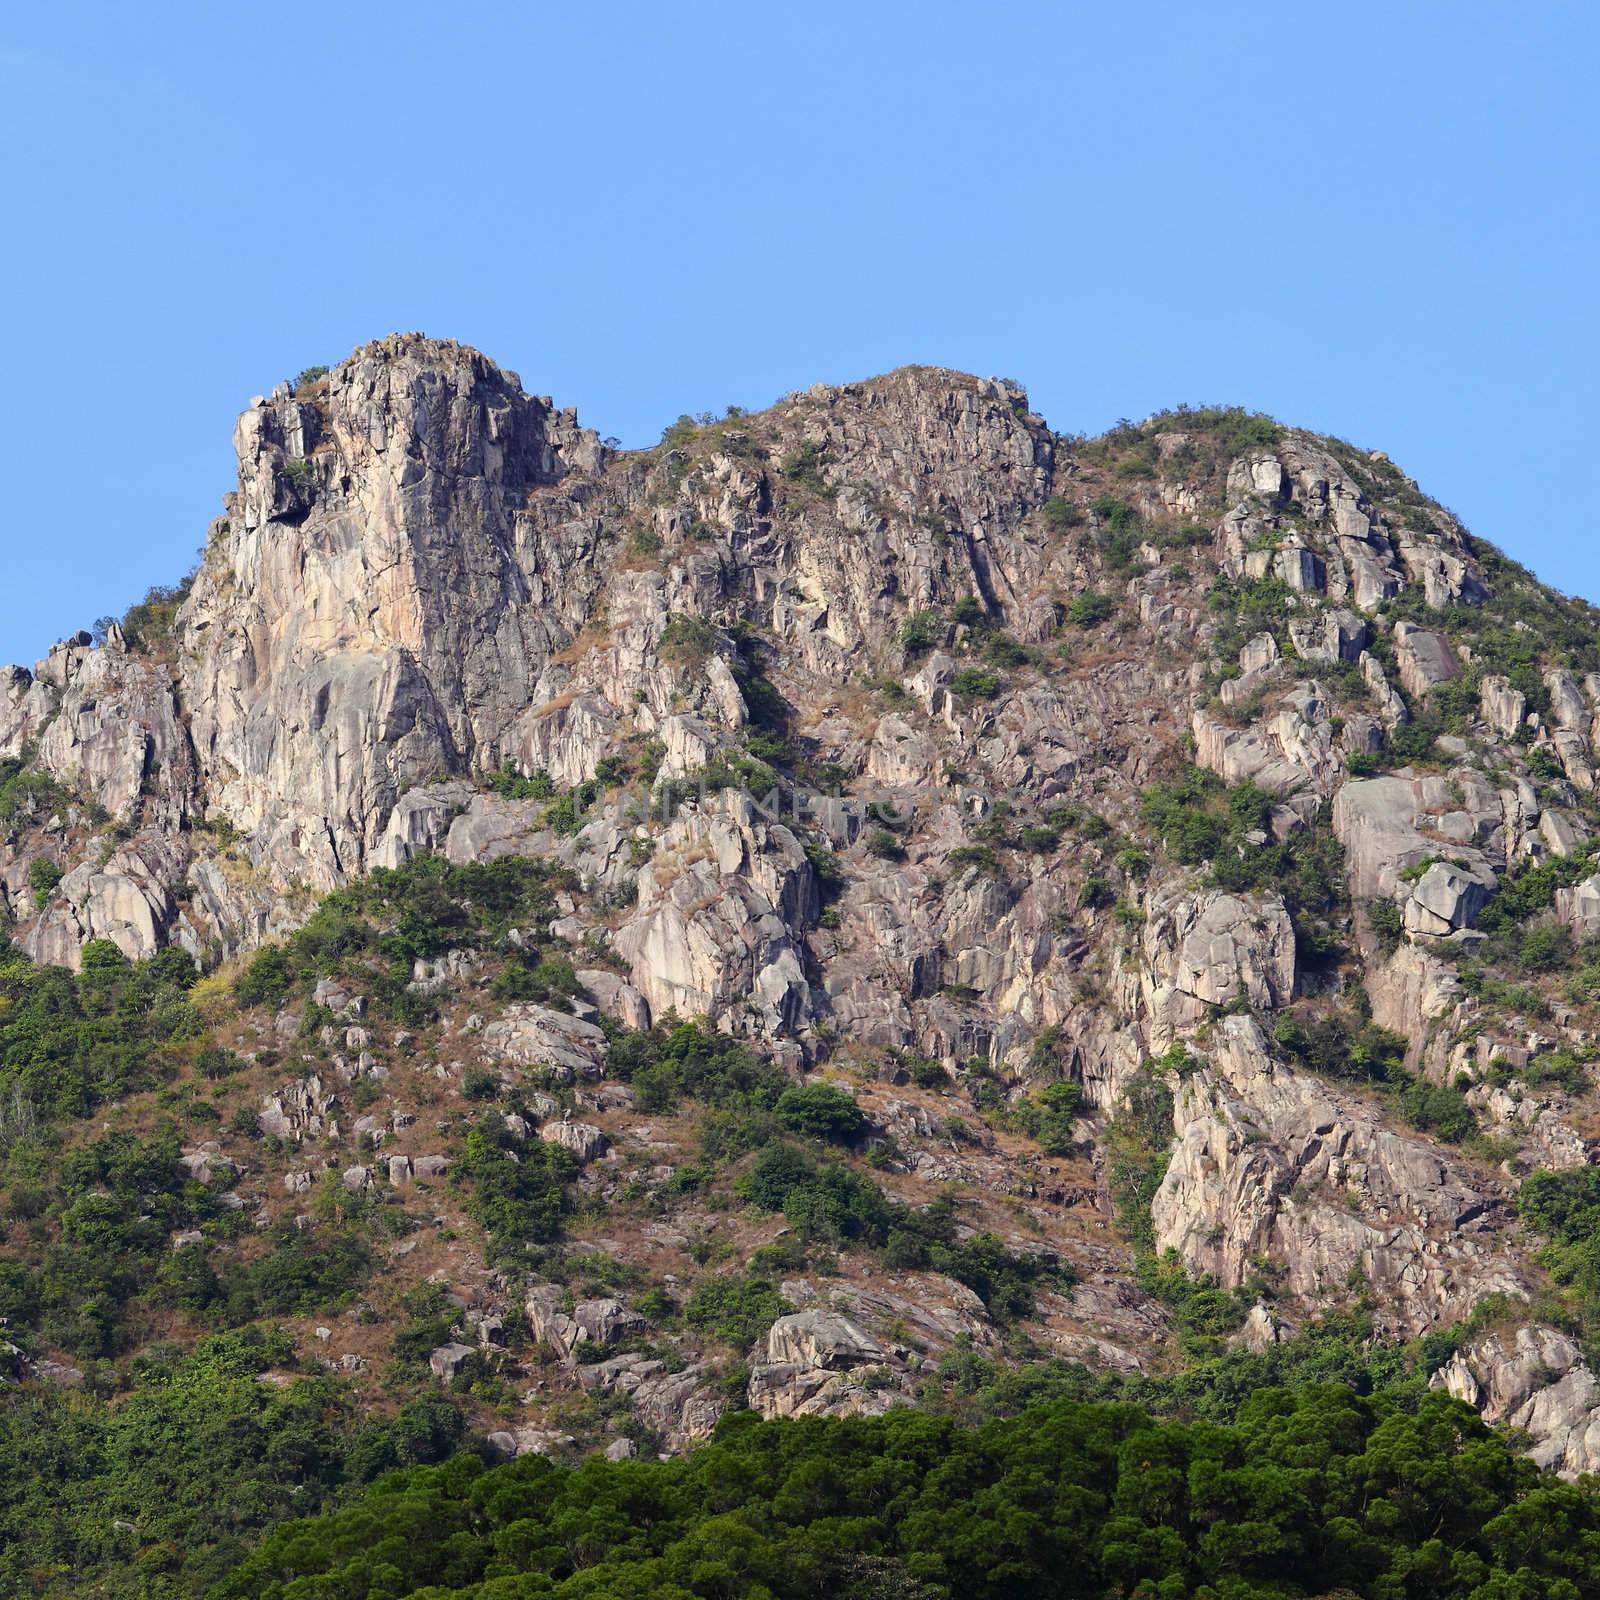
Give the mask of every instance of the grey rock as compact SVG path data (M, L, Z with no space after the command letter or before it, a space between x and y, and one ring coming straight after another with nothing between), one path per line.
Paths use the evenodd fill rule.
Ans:
M458 1342L452 1342L432 1350L429 1359L430 1369L437 1378L447 1383L457 1375L474 1352L474 1347Z
M1462 668L1446 636L1405 621L1395 623L1393 637L1401 684L1409 694L1421 697L1438 684L1459 677Z
M605 1154L609 1141L600 1129L590 1124L564 1120L543 1123L539 1130L539 1138L546 1142L558 1144L572 1151L585 1165Z

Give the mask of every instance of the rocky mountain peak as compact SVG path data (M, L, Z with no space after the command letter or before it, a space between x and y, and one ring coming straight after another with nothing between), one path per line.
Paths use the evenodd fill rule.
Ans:
M546 495L572 474L595 474L608 454L595 435L467 346L401 334L361 348L342 364L253 403L234 430L240 473L179 620L182 700L190 707L196 754L214 806L254 838L274 877L328 887L359 870L402 787L472 765L529 703L544 659L582 624L600 578L592 559L599 527L579 514L581 495Z
M680 418L653 450L619 451L468 347L405 334L253 401L235 431L240 473L190 586L0 677L1 884L20 947L37 961L76 966L89 939L142 959L175 944L210 969L286 939L307 992L238 1029L317 1040L326 1054L262 1083L270 1137L340 1144L334 1075L412 1121L422 1097L538 1082L502 1122L573 1151L598 1195L619 1161L669 1215L692 1205L610 1066L606 1033L659 1040L691 1016L777 1073L856 1082L880 1163L907 1187L962 1184L1020 1261L1042 1236L1080 1277L1039 1315L1046 1344L1127 1371L1157 1360L1179 1293L1150 1264L1259 1303L1239 1336L1272 1342L1309 1319L1361 1309L1375 1338L1409 1341L1537 1297L1547 1285L1516 1211L1530 1172L1561 1186L1592 1163L1600 921L1600 646L1592 610L1543 589L1377 454L1228 408L1177 409L1090 439L1054 433L1017 384L924 366L794 393L761 412ZM371 933L392 960L381 981L295 943L318 898L373 872L471 874L521 861L542 887L513 924ZM853 1319L907 1317L926 1288L871 1277L856 1285L844 1351L797 1378L817 1343L771 1335L756 1388L770 1407L881 1407L911 1388L902 1347ZM1574 1353L1539 1448L1566 1469L1592 1463L1589 1371ZM593 1381L662 1393L675 1442L716 1415L706 1379L624 1365ZM1439 1379L1474 1393L1500 1345L1541 1349L1557 1336L1513 1310ZM425 1016L430 1065L402 1064L363 1019L367 998ZM990 1315L947 1287L931 1338L972 1337ZM570 1356L583 1321L541 1284L537 1324ZM841 1375L869 1345L896 1368L878 1389ZM390 1168L395 1193L440 1152L416 1150ZM383 1182L364 1161L341 1169L355 1192ZM680 1247L629 1246L653 1273ZM632 1327L625 1309L590 1310L596 1328ZM1539 1409L1522 1380L1498 1411ZM278 1174L297 1195L314 1172Z

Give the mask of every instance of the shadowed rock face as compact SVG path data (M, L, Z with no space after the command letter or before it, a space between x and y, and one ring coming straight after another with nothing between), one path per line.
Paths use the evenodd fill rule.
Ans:
M1181 1041L1206 1063L1172 1088L1171 1155L1152 1208L1156 1242L1232 1288L1268 1262L1301 1314L1339 1299L1359 1268L1389 1333L1415 1334L1533 1284L1507 1203L1523 1166L1575 1166L1592 1153L1573 1095L1536 1080L1512 1093L1490 1065L1584 1046L1593 1018L1552 991L1538 1026L1461 982L1458 963L1509 878L1546 862L1574 863L1547 911L1581 940L1600 931L1600 874L1590 862L1600 674L1540 644L1503 670L1504 637L1538 636L1520 612L1487 634L1507 572L1387 462L1290 429L1232 444L1182 412L1094 443L1053 435L1015 384L924 367L791 395L766 412L684 430L674 447L623 454L468 347L403 334L369 344L321 378L253 402L234 431L239 471L165 653L75 635L33 670L0 671L0 757L23 756L73 796L8 825L0 893L35 958L73 965L86 938L108 937L134 957L174 942L207 960L247 950L302 921L316 892L433 849L457 864L535 853L571 866L580 884L547 934L605 951L582 971L588 1015L512 1007L480 1036L496 1066L549 1068L582 1085L603 1075L596 1007L631 1026L702 1011L798 1069L841 1049L897 1047L957 1065L979 1056L1014 1088L1050 1062L1104 1119L1149 1059ZM1318 958L1292 884L1256 878L1243 887L1151 832L1140 806L1152 783L1188 759L1230 785L1254 785L1259 823L1227 846L1238 857L1329 829L1342 850L1344 961ZM1407 1067L1438 1086L1462 1080L1480 1125L1510 1152L1495 1165L1396 1124L1394 1104L1286 1061L1276 1022L1359 1008L1405 1036ZM761 1364L761 1408L773 1414L899 1404L901 1389L859 1375L883 1356L875 1335L820 1313L772 1331ZM638 801L715 776L712 794L646 819L604 780L581 816L482 782L507 764L569 790L628 763ZM594 1367L595 1385L637 1391L688 1437L716 1420L698 1381L622 1355ZM1559 1408L1520 1390L1497 1410L1549 1422L1549 1460L1589 1462L1589 1375L1570 1362ZM270 1112L297 1139L329 1120L328 1096L314 1077L287 1087ZM970 1163L907 1123L919 1174L966 1177ZM540 1134L603 1166L599 1127L565 1119ZM416 972L419 995L479 980L465 958ZM794 787L842 792L774 813L766 761ZM1451 1368L1451 1385L1482 1384L1487 1345ZM892 829L866 807L892 798Z

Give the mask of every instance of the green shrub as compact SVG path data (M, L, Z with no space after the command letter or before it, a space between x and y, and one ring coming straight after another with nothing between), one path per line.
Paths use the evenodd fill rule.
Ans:
M1057 495L1052 497L1045 502L1043 510L1047 526L1054 532L1064 532L1081 525L1085 519L1083 510L1062 496Z
M687 414L681 414L678 419L664 428L661 435L660 444L670 449L680 448L693 440L700 430L700 425L695 418Z
M170 1051L203 1032L201 1022L186 996L198 973L184 952L170 949L139 963L130 963L110 940L91 940L82 947L80 971L35 966L19 952L0 943L0 1096L19 1095L47 1116L80 1117L158 1076L170 1063Z
M1453 1086L1433 1084L1424 1080L1417 1080L1402 1090L1399 1099L1401 1113L1409 1124L1420 1131L1431 1133L1448 1142L1457 1143L1471 1135L1477 1128L1477 1117L1460 1090Z
M994 850L988 845L978 844L955 847L946 853L945 861L952 866L974 866L987 875L996 876L1000 869L999 861Z
M634 1084L637 1104L649 1113L671 1110L683 1096L726 1109L771 1110L788 1084L781 1070L759 1056L750 1046L714 1030L701 1021L684 1022L669 1016L645 1032L613 1029L607 1056L607 1076Z
M1559 781L1564 775L1560 762L1554 751L1549 746L1541 745L1535 747L1528 752L1526 759L1529 772L1533 777L1542 781L1551 782Z
M41 909L45 907L64 875L60 866L48 857L36 857L29 863L28 880L36 906Z
M967 667L957 673L950 684L951 692L958 698L965 700L992 699L999 694L1003 685L1003 680L997 673L981 667Z
M570 1204L567 1188L579 1171L576 1157L562 1146L538 1139L513 1150L513 1138L500 1118L491 1113L467 1137L463 1151L450 1174L453 1185L469 1187L467 1212L486 1235L486 1259L493 1264L525 1260L531 1248L553 1243L561 1234L563 1217Z
M877 829L868 834L865 841L865 849L870 856L886 860L902 860L906 854L903 844L896 834L886 829Z
M42 822L65 809L72 797L47 773L30 769L31 751L25 750L19 757L0 759L0 825L9 828L15 825Z
M1281 1017L1275 1029L1275 1040L1296 1063L1326 1076L1380 1084L1405 1082L1403 1064L1408 1042L1404 1036L1364 1020L1336 1013L1304 1018L1288 1015Z
M821 446L811 441L804 441L782 459L779 470L784 478L815 493L825 493L828 487L821 473L829 458Z
M900 643L908 659L916 659L929 653L943 639L943 627L935 613L925 610L911 613L902 625L899 635Z
M704 1280L697 1286L684 1307L684 1321L707 1339L747 1353L786 1309L774 1285L763 1276L742 1274L716 1277Z
M717 649L720 637L717 629L705 618L688 613L675 613L669 617L658 644L658 653L663 659L691 665L703 664Z
M555 784L544 770L537 770L526 776L521 775L509 760L501 770L485 778L484 785L488 790L507 799L517 801L550 799L555 793Z
M1047 1085L1034 1096L1038 1110L1035 1136L1046 1153L1057 1156L1069 1156L1077 1146L1077 1117L1082 1107L1083 1093L1081 1083L1062 1081Z
M1168 1060L1148 1062L1125 1086L1121 1103L1106 1129L1107 1174L1120 1231L1137 1249L1150 1250L1154 1244L1154 1230L1149 1208L1166 1173L1173 1136L1174 1093L1166 1079Z
M1108 620L1118 609L1118 602L1112 597L1099 591L1086 591L1073 599L1068 608L1067 619L1072 626L1082 629L1090 629Z
M827 1082L791 1086L783 1091L775 1105L774 1112L779 1122L790 1131L827 1142L850 1145L857 1143L867 1135L871 1125L850 1094Z

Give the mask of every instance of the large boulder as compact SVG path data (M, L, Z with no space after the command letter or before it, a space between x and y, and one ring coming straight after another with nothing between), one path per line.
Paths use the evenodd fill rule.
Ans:
M1525 1436L1532 1460L1569 1478L1600 1470L1600 1386L1579 1345L1567 1335L1546 1326L1535 1324L1479 1334L1462 1345L1430 1378L1430 1384L1477 1408L1488 1422Z
M1449 641L1444 635L1405 621L1395 623L1393 638L1401 685L1408 693L1417 698L1424 697L1434 686L1461 676L1462 667Z
M1427 937L1445 937L1470 924L1487 903L1496 886L1492 876L1477 874L1452 863L1434 861L1413 885L1404 909L1405 926L1410 933Z
M515 1003L506 1007L503 1016L484 1027L480 1036L485 1052L498 1062L546 1072L559 1082L570 1083L578 1079L599 1079L603 1074L607 1040L601 1027L568 1013L529 1003Z
M885 1366L891 1353L862 1328L838 1312L809 1310L779 1318L767 1332L761 1354L751 1371L749 1398L752 1408L765 1417L877 1415L908 1400L908 1387L902 1375Z

